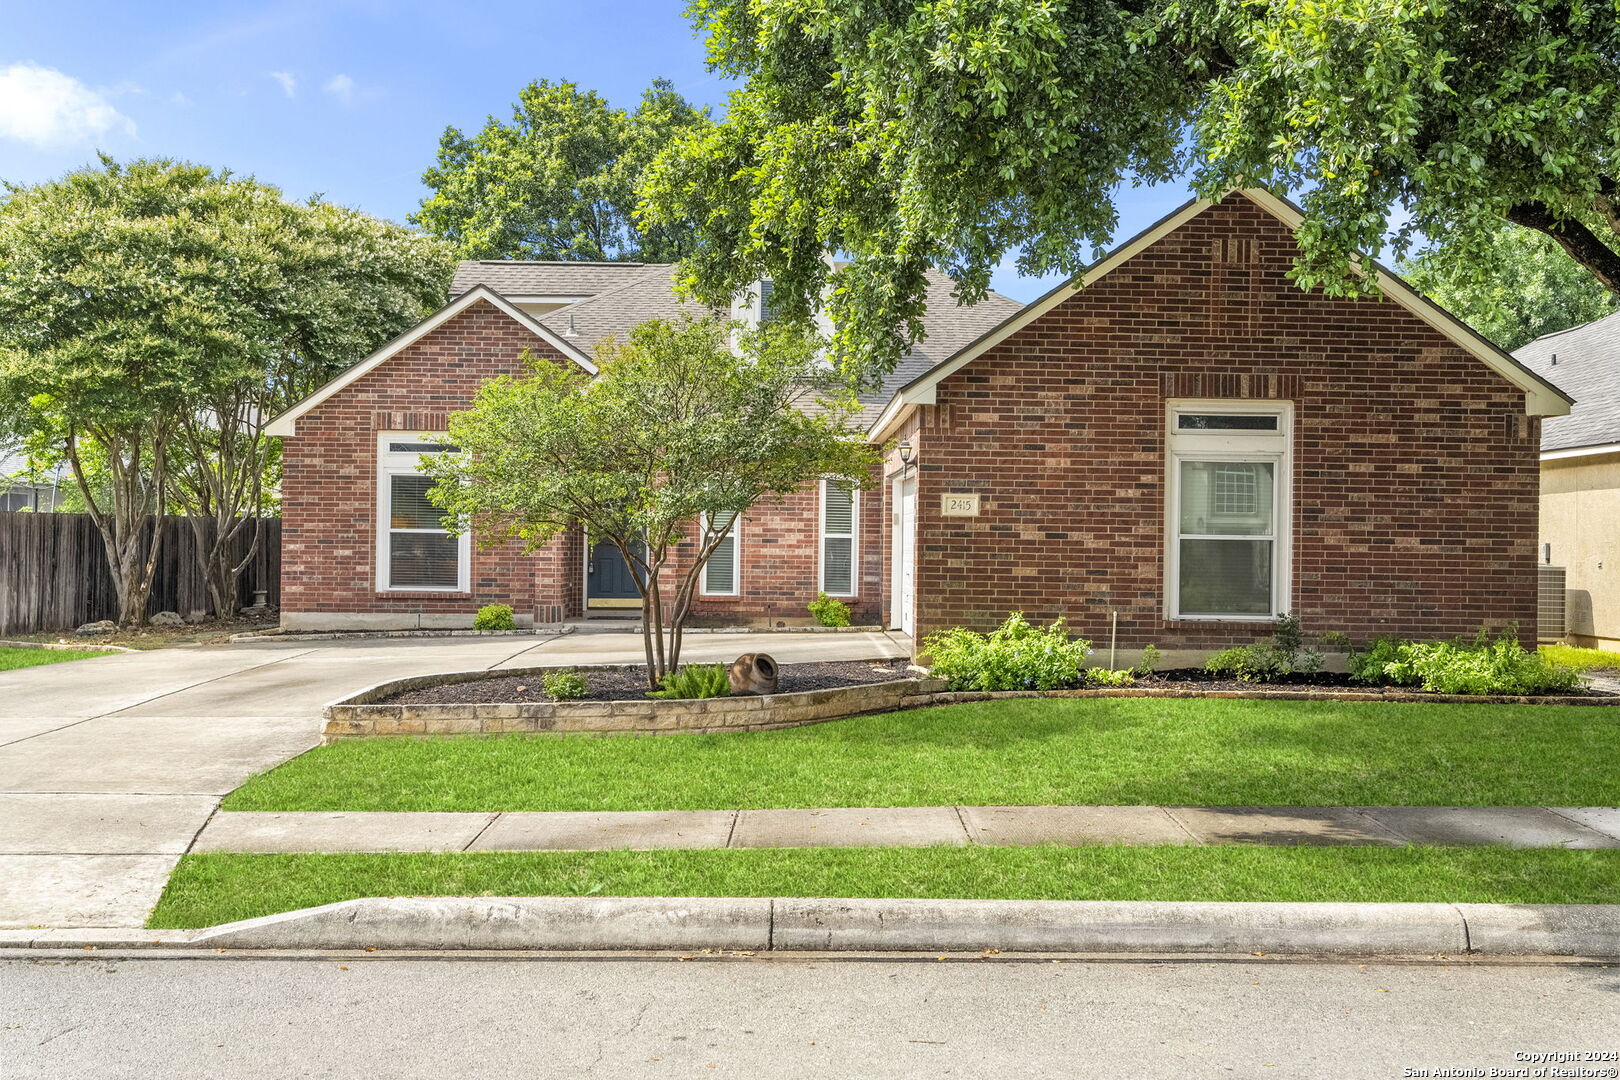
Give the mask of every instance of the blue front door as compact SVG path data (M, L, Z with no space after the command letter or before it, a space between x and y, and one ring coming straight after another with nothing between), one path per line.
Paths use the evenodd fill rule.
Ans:
M640 596L635 579L622 554L614 544L605 542L594 545L591 550L588 572L587 600L639 600Z

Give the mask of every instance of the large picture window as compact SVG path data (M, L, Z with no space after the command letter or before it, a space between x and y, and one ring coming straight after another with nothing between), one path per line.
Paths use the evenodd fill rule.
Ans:
M1289 406L1272 402L1207 402L1171 405L1169 444L1169 604L1171 617L1193 619L1270 619L1288 609Z
M702 573L701 592L708 596L738 596L740 581L740 548L739 535L741 524L734 515L704 515L702 543L706 544L718 533L730 526L730 531L715 547Z
M470 537L450 535L441 522L442 512L426 498L433 481L416 470L423 456L451 448L415 435L384 434L379 440L377 579L380 591L469 591Z
M856 592L856 539L858 492L845 480L827 479L822 482L821 501L821 590L832 596L853 596Z

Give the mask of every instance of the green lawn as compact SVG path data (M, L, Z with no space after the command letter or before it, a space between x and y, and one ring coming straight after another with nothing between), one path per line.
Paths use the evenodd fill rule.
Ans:
M115 655L112 651L91 649L81 650L64 650L30 649L11 647L0 647L0 671L12 670L22 668L111 655Z
M1577 671L1620 670L1620 652L1560 645L1542 645L1537 652L1552 665Z
M366 896L431 895L493 895L925 897L1267 901L1409 901L1608 904L1620 902L1620 851L1521 850L1502 848L1422 848L1106 847L802 849L362 855L188 855L182 859L148 925L155 927L197 927Z
M1021 699L894 713L768 733L656 737L531 737L351 740L319 748L250 781L224 801L230 810L630 810L979 804L1620 805L1620 708L1258 701L1139 699Z

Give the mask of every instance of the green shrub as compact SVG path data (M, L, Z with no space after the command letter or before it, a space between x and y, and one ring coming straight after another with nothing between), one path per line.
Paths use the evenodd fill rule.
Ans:
M691 699L721 697L731 693L727 668L721 665L686 665L665 678L661 689L648 692L648 697L663 699Z
M473 624L474 629L487 631L516 629L512 606L497 603L484 606L477 612Z
M932 657L932 674L947 680L953 691L1045 690L1076 685L1080 680L1084 662L1091 652L1090 643L1083 639L1070 640L1061 619L1044 629L1030 625L1020 613L1015 612L997 629L986 635L959 628L932 635L924 641L924 651Z
M1161 659L1160 651L1155 644L1148 644L1143 650L1139 662L1130 670L1139 677L1145 677L1153 673Z
M815 600L811 601L807 606L809 612L816 620L819 625L829 627L846 627L852 625L850 605L830 597L824 592L820 592Z
M560 670L544 674L541 681L545 694L556 701L575 700L585 697L587 693L587 686L585 678L577 672L570 670Z
M1120 687L1134 684L1136 677L1134 669L1111 670L1106 668L1094 667L1085 670L1084 679L1088 686L1101 687Z
M1516 695L1570 691L1581 685L1577 673L1553 665L1540 656L1521 647L1514 629L1508 628L1492 641L1487 630L1482 629L1471 642L1459 639L1447 642L1417 642L1380 639L1366 652L1353 655L1351 677L1364 682L1387 682L1443 694L1466 695Z
M1562 644L1540 645L1537 654L1553 666L1580 672L1620 669L1620 652L1590 648L1583 648Z
M1273 634L1252 644L1232 647L1216 652L1205 661L1204 670L1211 675L1226 676L1249 682L1262 682L1294 674L1312 674L1320 670L1322 663L1321 649L1306 648L1298 618L1287 613L1277 616Z

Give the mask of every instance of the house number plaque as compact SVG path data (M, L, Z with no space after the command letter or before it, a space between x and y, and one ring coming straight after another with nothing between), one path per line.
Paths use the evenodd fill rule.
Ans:
M980 512L980 495L976 493L947 493L942 495L942 504L941 511L944 516L960 516L964 517L979 516Z

